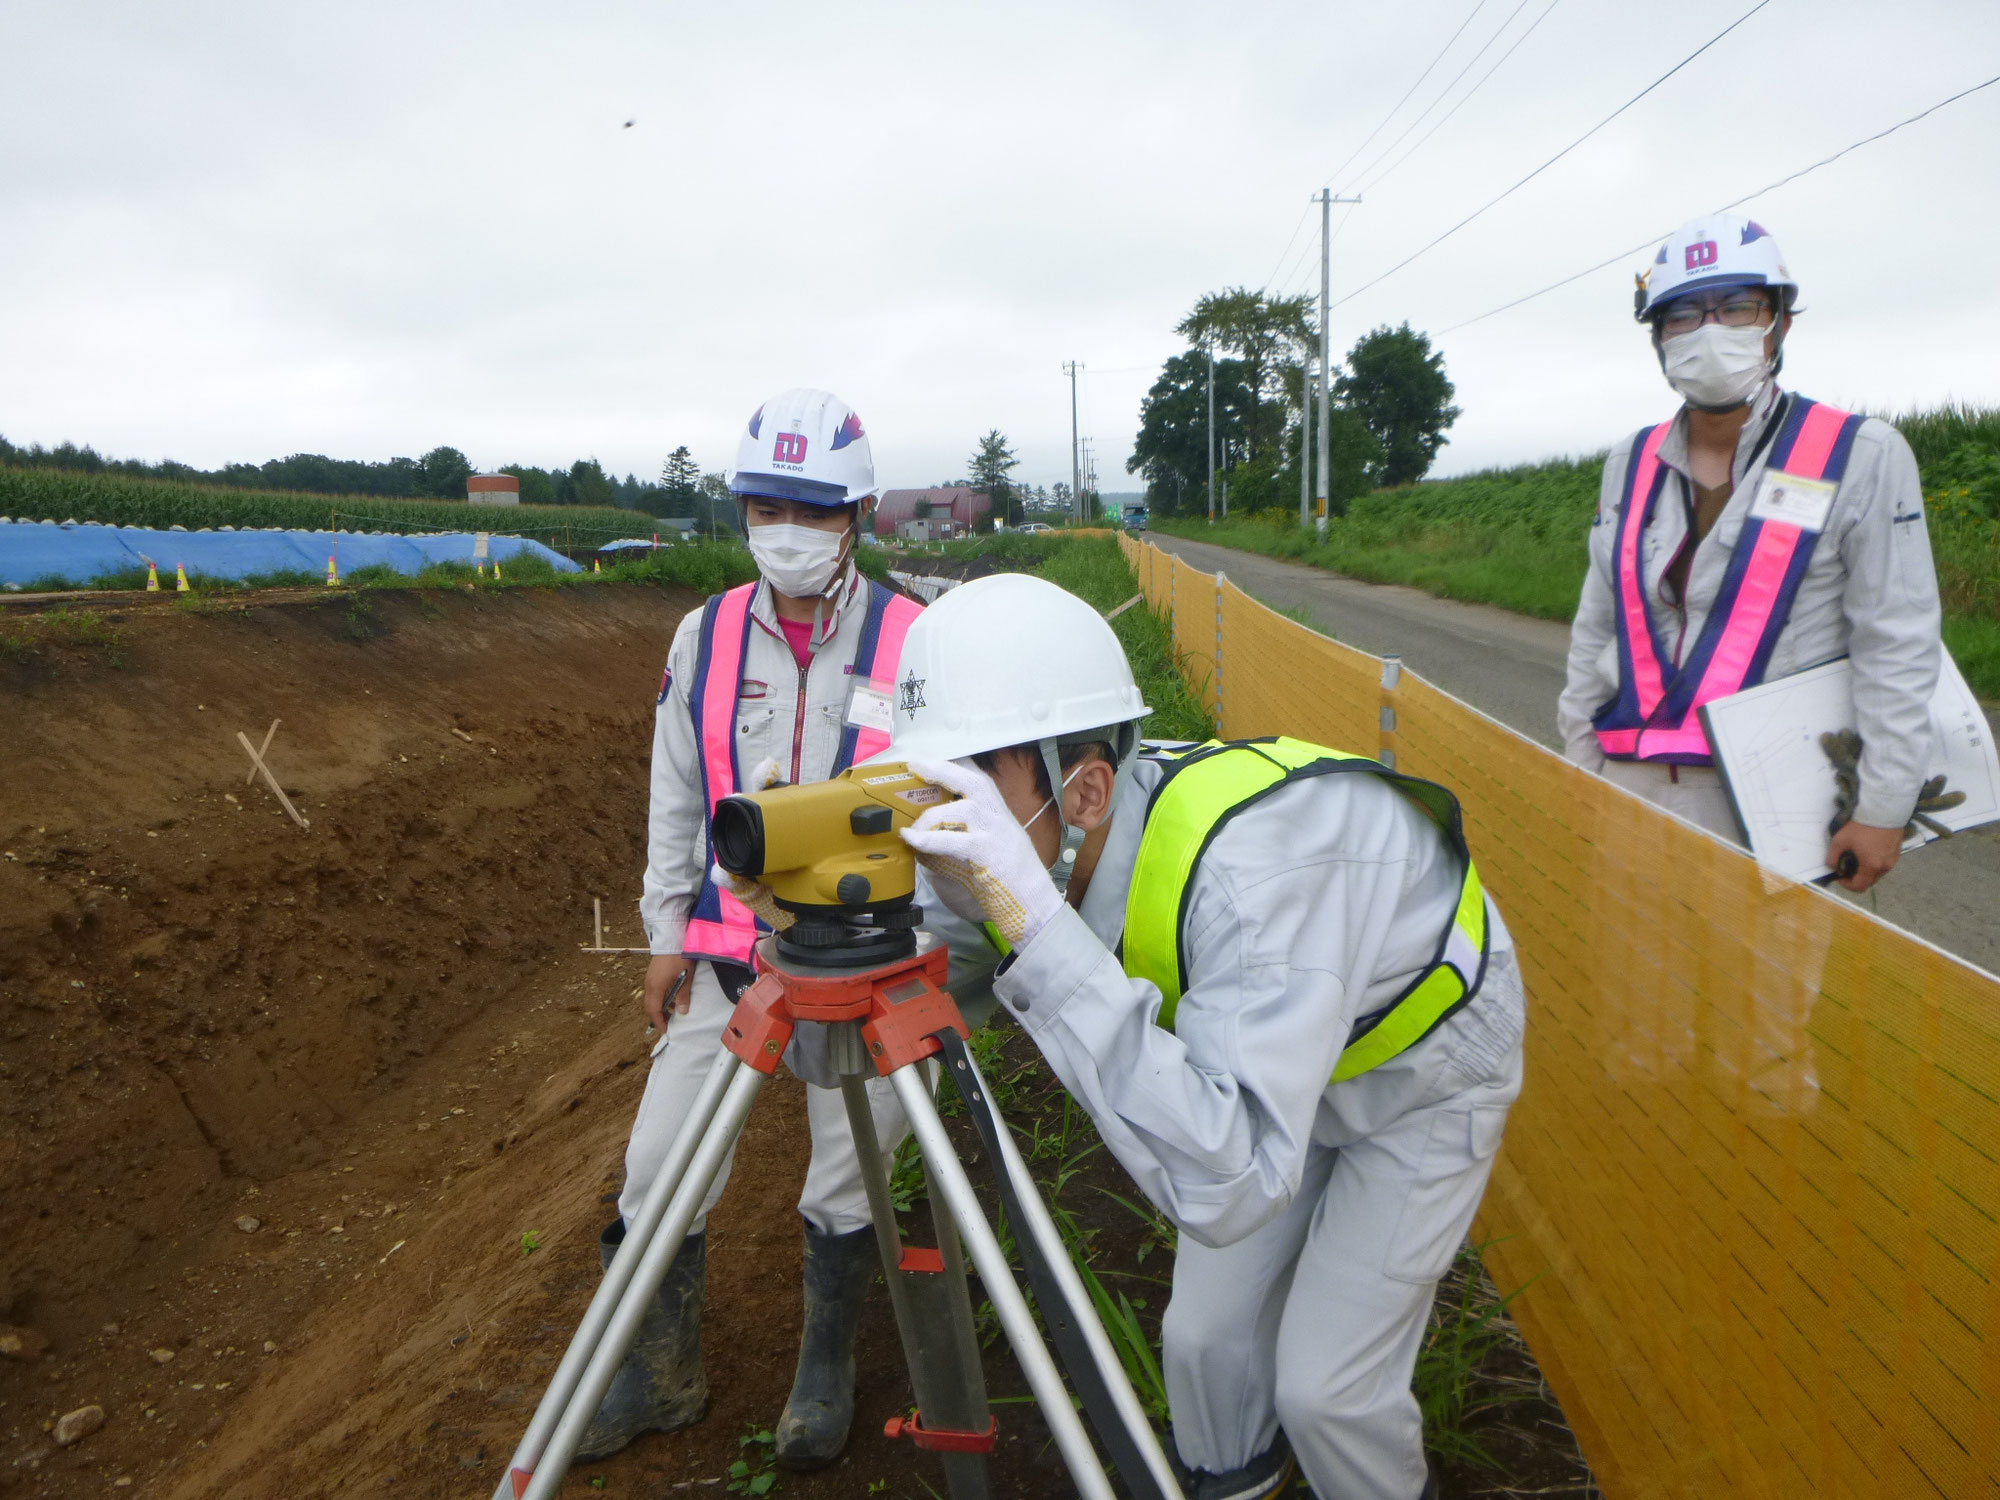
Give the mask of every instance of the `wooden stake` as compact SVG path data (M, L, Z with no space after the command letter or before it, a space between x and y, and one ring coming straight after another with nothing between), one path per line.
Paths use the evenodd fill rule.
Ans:
M266 735L262 745L252 760L260 760L266 754L278 728L282 721L274 719ZM245 786L254 781L258 768L254 763L245 778Z
M254 773L261 773L268 787L276 796L287 813L302 830L309 830L309 821L295 807L263 760L260 752L253 746L245 734L239 731L236 736L239 742L252 761Z
M1104 617L1107 621L1115 619L1143 600L1144 596L1143 592L1133 596L1107 613Z
M593 897L594 937L594 946L600 949L603 947L603 933L601 909L601 898Z

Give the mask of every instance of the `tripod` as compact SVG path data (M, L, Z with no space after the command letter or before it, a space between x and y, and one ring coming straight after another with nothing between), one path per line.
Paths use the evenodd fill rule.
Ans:
M837 964L838 948L806 953L778 938L760 943L761 976L743 995L723 1032L723 1046L494 1493L494 1500L551 1500L727 1154L800 1024L824 1026L828 1062L838 1075L918 1410L914 1419L891 1419L884 1431L941 1456L951 1500L989 1500L987 1461L997 1430L987 1406L963 1258L968 1251L1041 1412L1083 1500L1113 1500L1114 1491L934 1105L922 1063L942 1054L988 1148L1045 1320L1113 1465L1137 1500L1182 1500L1178 1485L1053 1223L964 1043L966 1026L944 985L948 954L928 933L900 933L902 955L872 966ZM870 1068L890 1080L922 1152L939 1244L932 1250L902 1246L864 1084Z

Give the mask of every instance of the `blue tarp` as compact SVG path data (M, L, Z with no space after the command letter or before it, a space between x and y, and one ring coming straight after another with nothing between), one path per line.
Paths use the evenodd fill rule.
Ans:
M384 565L411 576L432 562L473 563L475 542L473 533L418 535L286 530L184 531L74 523L0 521L0 586L17 589L33 581L59 577L83 584L100 575L154 563L170 585L177 564L189 572L227 580L289 570L323 575L329 555L335 556L340 574L371 565ZM581 571L579 565L540 543L524 538L490 535L489 556L503 563L525 553L543 557L559 572Z

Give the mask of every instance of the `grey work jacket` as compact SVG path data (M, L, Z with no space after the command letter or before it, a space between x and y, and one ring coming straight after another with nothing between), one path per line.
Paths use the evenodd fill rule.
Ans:
M1522 1031L1522 997L1508 933L1489 901L1492 984L1430 1036L1388 1063L1336 1085L1328 1082L1355 1021L1389 1004L1431 959L1460 899L1462 872L1436 824L1378 778L1357 774L1315 777L1286 786L1241 811L1214 837L1195 867L1182 928L1188 980L1171 1032L1156 1024L1162 997L1152 982L1128 978L1115 955L1149 797L1163 769L1143 760L1116 797L1112 826L1079 910L1066 905L994 975L993 992L1025 1029L1146 1195L1203 1245L1233 1244L1283 1211L1299 1188L1309 1146L1347 1146L1408 1112L1480 1091L1458 1127L1460 1146L1483 1158L1498 1149Z
M779 625L768 583L758 582L736 704L736 765L745 777L766 757L775 760L784 779L793 783L825 780L832 772L844 730L853 664L859 648L869 600L866 580L850 569L849 586L840 597L837 614L816 642L807 668L800 667ZM703 610L696 607L681 619L671 646L654 730L646 866L642 882L641 915L653 955L680 953L686 921L707 872L706 809L699 756L688 695L694 681Z
M1940 608L1916 462L1904 438L1887 422L1870 418L1860 427L1827 521L1764 674L1768 682L1845 655L1853 660L1856 718L1863 743L1855 820L1874 827L1902 827L1913 810L1930 751L1929 704L1940 668ZM1685 605L1675 599L1664 575L1692 534L1694 510L1685 407L1657 452L1670 475L1640 545L1646 608L1676 662L1700 635L1753 500L1786 398L1773 386L1741 432L1732 466L1732 496L1689 562ZM1568 759L1597 772L1607 760L1592 731L1592 718L1618 691L1614 550L1631 440L1608 454L1589 542L1589 570L1575 617L1558 717Z

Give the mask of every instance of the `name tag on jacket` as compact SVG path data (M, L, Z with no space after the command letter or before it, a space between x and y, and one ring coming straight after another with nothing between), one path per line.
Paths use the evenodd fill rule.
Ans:
M1807 478L1775 471L1765 471L1749 511L1753 519L1791 525L1815 533L1823 531L1838 487L1834 481Z

